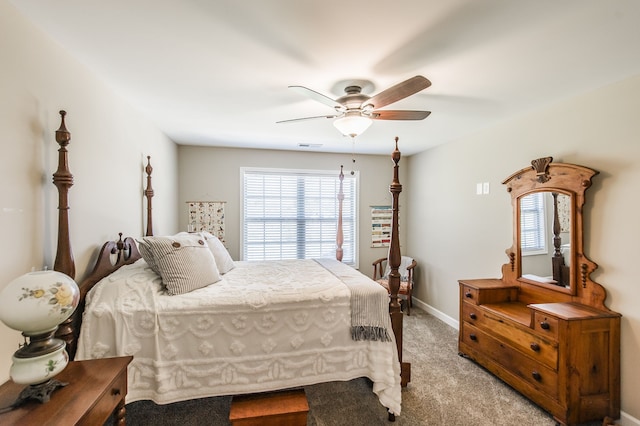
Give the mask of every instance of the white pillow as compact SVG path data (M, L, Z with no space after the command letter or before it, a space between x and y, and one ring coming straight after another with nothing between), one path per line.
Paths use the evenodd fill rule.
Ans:
M183 235L179 234L174 236L164 237L143 237L142 241L147 244L169 295L176 295L185 293L218 282L221 278L213 256L202 236L197 234L191 234Z
M235 266L234 262L228 251L221 241L215 236L208 232L201 232L210 249L214 257L219 270L221 274L225 274L234 268Z

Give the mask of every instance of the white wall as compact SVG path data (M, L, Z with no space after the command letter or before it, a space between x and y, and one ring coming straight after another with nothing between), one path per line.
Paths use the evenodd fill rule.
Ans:
M639 255L640 167L640 80L639 76L528 114L458 141L410 157L408 182L405 188L411 203L407 226L412 230L405 246L417 257L420 266L415 294L420 300L446 315L458 319L458 279L500 277L500 265L509 262L504 251L511 246L512 223L510 197L501 184L502 180L521 168L527 167L532 159L551 155L555 161L584 165L599 171L586 195L585 216L585 255L600 266L591 277L607 289L606 305L622 314L622 409L625 415L640 420L640 365L637 361L640 350L640 302L635 265ZM491 194L481 196L475 195L476 182L490 182Z
M117 237L118 232L133 236L143 235L143 157L150 154L157 169L153 183L164 189L154 199L156 230L170 233L177 229L176 205L177 187L177 148L160 131L59 46L26 21L6 0L0 0L0 56L2 60L0 84L0 121L2 152L0 159L0 176L3 182L0 215L0 233L3 242L0 260L0 289L13 279L34 268L53 267L57 238L57 191L52 182L52 174L57 169L57 145L54 132L60 125L58 110L65 109L68 113L66 123L71 135L68 160L75 181L69 192L71 242L76 263L76 281L81 280L103 242ZM0 383L8 378L12 354L22 340L20 334L0 324Z
M338 170L343 164L345 175L351 171L351 155L307 152L280 151L179 146L179 201L180 205L179 218L181 229L187 230L187 201L203 200L226 201L225 212L225 237L228 249L235 260L239 260L240 244L240 167L262 167L325 170ZM391 205L391 197L389 188L393 175L393 165L391 154L395 147L395 141L389 141L389 155L356 155L355 169L360 172L359 223L360 228L359 239L360 258L359 269L369 277L373 270L372 264L374 260L387 256L388 248L371 248L370 226L371 222L370 205ZM400 239L404 242L404 215L408 205L407 198L401 193L400 198ZM406 174L407 159L403 158L399 161L400 178L401 184Z

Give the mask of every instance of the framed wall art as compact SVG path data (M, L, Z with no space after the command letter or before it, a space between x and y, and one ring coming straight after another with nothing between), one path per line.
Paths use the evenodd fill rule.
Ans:
M371 206L371 227L372 238L371 247L388 247L390 244L392 216L392 206Z

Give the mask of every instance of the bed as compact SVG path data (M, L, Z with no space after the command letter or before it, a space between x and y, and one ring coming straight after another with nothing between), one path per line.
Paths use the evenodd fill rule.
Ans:
M147 236L136 239L129 237L104 243L93 270L80 284L81 302L73 316L56 333L67 342L69 355L77 360L115 356L134 355L130 365L127 402L146 399L162 404L202 397L264 392L320 383L367 377L373 382L373 391L388 410L390 421L401 412L401 390L410 380L410 364L402 362L402 315L398 298L400 254L398 236L398 198L402 188L398 179L399 151L397 145L392 155L394 173L390 191L393 197L392 237L389 253L391 295L368 277L340 262L342 237L340 222L338 227L336 259L321 259L261 262L235 262L221 274L217 283L170 295L166 274L153 272L155 262L140 254L139 246L169 238L185 247L193 241L194 252L215 251L206 235L181 233L171 236L152 237L151 198L151 164L146 166ZM59 167L53 179L59 191L59 235L55 269L73 276L75 268L69 242L67 193L72 183L66 156L66 143L70 137L61 111L62 122L55 139L60 143ZM56 175L63 177L63 183L56 183Z

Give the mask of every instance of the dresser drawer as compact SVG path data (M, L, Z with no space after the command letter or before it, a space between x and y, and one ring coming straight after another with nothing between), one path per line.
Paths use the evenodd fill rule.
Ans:
M478 305L480 304L508 302L513 301L517 299L517 289L513 287L500 287L478 288L468 284L460 283L461 300Z
M461 323L462 342L469 346L476 351L490 358L492 362L499 364L502 368L539 391L557 400L558 396L558 377L556 371L549 368L542 363L534 360L524 355L513 347L494 338L480 329L466 322Z
M81 425L90 425L103 424L122 400L123 403L127 392L127 379L126 370L125 370L115 378L111 385L107 386L104 392L89 412L86 413L78 424Z
M463 303L462 306L462 321L465 321L487 332L491 335L510 344L538 362L540 362L552 369L557 369L558 355L557 344L556 342L537 335L529 329L524 329L514 322L505 320L497 314L488 311L479 306Z
M478 289L472 288L468 286L464 285L461 285L461 300L474 304L478 305L478 296L479 292Z
M534 314L534 330L535 330L555 341L557 341L558 337L558 319L552 316L536 311Z

